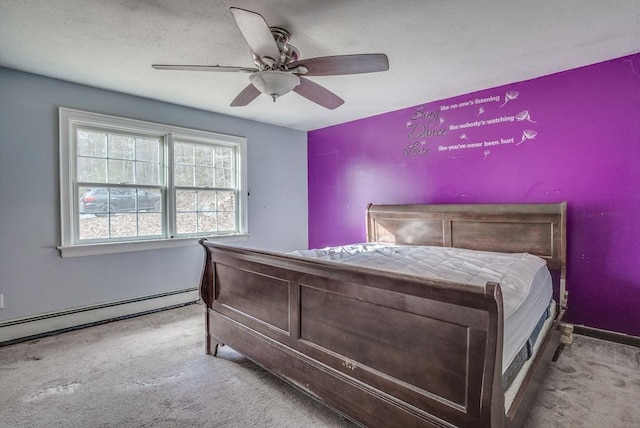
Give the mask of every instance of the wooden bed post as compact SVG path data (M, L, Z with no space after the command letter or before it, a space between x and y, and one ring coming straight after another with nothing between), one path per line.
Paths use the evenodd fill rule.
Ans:
M560 287L559 292L560 308L564 310L567 308L568 292L566 289L566 249L567 245L566 238L566 233L563 233L561 237L561 242L560 257L562 261L562 265L560 273ZM567 223L567 203L565 202L559 204L560 214L560 225L561 231L566 231Z
M218 344L214 344L215 349L212 350L211 345L212 347L210 332L210 322L208 312L212 306L213 298L213 294L215 291L214 284L212 260L211 254L209 248L204 243L207 238L203 238L198 241L205 251L205 256L203 273L200 285L200 296L205 305L205 351L207 354L215 356L217 354Z
M568 291L566 288L566 249L567 245L566 238L566 233L562 233L562 238L560 254L563 263L560 271L559 288L559 302L560 314L559 318L562 319L568 308ZM570 346L573 344L573 325L562 322L562 334L559 347L553 359L554 363L558 359L565 345ZM561 230L566 231L567 213L567 202L560 203L561 225Z
M493 428L502 428L505 422L504 399L504 393L502 381L502 364L504 325L503 302L503 298L499 284L494 282L488 282L485 288L485 297L487 304L487 311L489 316L487 330L487 345L483 385L483 391L482 404L484 417L482 423Z

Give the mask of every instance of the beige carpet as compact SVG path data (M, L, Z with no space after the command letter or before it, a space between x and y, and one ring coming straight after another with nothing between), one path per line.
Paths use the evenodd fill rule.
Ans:
M0 348L0 427L292 427L351 427L355 426L307 396L261 369L227 347L221 348L218 359L204 354L204 308L198 304L98 326ZM554 364L528 421L526 427L635 427L640 419L640 349L577 335L574 347L565 349L558 363Z

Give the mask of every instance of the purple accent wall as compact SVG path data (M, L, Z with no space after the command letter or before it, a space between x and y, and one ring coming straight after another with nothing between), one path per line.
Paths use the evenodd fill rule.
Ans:
M308 136L309 194L309 244L311 248L365 241L365 209L368 204L449 203L525 203L568 202L568 260L569 320L574 323L640 337L640 54L451 98L310 132ZM416 91L426 82L416 82Z

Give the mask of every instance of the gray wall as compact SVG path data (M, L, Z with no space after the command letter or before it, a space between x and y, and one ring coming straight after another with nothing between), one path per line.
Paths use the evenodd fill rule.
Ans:
M58 139L58 106L248 137L249 240L241 245L257 248L284 251L307 247L307 132L268 125L66 82L0 67L0 291L4 296L4 308L0 310L0 320L8 320L90 305L110 302L197 286L203 262L203 251L200 246L110 255L61 258L56 246L60 245L60 223Z

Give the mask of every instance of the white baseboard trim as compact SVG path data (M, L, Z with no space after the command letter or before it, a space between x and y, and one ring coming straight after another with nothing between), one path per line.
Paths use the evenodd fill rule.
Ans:
M27 339L88 326L113 320L120 319L195 302L199 299L198 289L194 287L171 292L137 298L117 301L35 316L0 322L0 345L13 343Z

